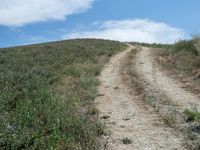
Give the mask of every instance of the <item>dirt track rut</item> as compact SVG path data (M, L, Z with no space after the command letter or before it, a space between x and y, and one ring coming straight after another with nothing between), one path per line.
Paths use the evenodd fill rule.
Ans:
M142 101L141 98L134 95L134 91L132 91L130 95L130 90L124 83L122 79L122 75L120 69L122 63L126 58L133 47L129 46L127 50L120 53L111 58L110 62L107 64L101 74L100 78L101 84L99 88L99 92L101 95L96 100L97 107L100 112L100 116L105 123L108 131L103 140L102 149L113 150L156 150L160 149L167 150L173 150L177 149L184 150L183 141L182 137L181 137L174 132L174 130L165 126L157 114L152 110L147 108ZM130 139L133 142L130 144L123 144L122 140L126 138Z
M157 67L157 65L154 60L150 49L144 46L140 52L139 51L136 57L136 68L140 76L147 82L157 91L159 91L165 94L169 99L171 101L176 105L178 106L177 108L181 111L183 111L188 108L189 109L190 109L195 106L198 109L200 109L200 101L198 98L198 97L182 88L182 85L175 80L170 78Z

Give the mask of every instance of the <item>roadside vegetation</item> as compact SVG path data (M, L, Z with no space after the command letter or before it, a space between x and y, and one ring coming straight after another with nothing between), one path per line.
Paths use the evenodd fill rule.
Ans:
M111 56L125 48L125 45L114 41L96 40L89 39L85 40L72 40L27 46L0 49L0 136L0 149L61 149L78 150L82 149L87 150L94 150L99 148L98 136L102 135L104 127L98 119L98 111L94 106L93 102L96 96L98 96L97 89L99 82L97 78L102 68Z
M132 42L130 42L130 44L138 46L142 46L156 48L163 48L167 49L172 47L174 45L170 44L165 44L151 43L153 44L146 43Z

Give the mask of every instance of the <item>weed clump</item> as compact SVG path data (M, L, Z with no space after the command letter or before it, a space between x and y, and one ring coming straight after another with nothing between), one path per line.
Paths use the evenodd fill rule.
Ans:
M187 121L192 122L196 121L199 122L200 122L200 112L197 112L199 111L195 108L192 110L186 109L184 112L185 115L187 119Z
M123 138L122 140L123 144L131 144L132 142L132 140L126 137L127 138Z

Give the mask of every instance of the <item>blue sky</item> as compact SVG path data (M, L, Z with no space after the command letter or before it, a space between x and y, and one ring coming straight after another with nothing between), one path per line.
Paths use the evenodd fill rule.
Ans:
M151 43L155 42L162 43L171 43L179 39L190 38L191 34L200 33L200 1L198 0L166 0L168 1L160 0L0 0L1 3L0 8L0 47L8 47L18 45L23 45L58 40L73 38L100 38L117 40L122 41L132 41L147 42Z

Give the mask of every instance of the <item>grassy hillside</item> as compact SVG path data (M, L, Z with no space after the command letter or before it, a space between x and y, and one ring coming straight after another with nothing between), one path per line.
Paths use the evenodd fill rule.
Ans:
M191 40L183 40L176 43L174 45L166 46L159 50L157 50L157 59L159 63L160 64L174 75L178 79L187 84L188 87L192 88L194 92L198 94L200 91L200 37L196 37Z
M103 132L103 127L98 120L97 111L93 105L93 102L97 94L96 88L99 83L97 78L102 68L112 55L125 48L125 46L117 42L101 40L91 40L73 40L21 47L0 49L0 136L0 149L60 149L81 150L79 149L89 150L98 149L99 144L97 139Z

